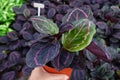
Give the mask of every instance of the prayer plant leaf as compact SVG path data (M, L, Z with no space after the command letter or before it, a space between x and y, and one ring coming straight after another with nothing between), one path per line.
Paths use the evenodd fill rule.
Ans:
M74 29L67 32L62 35L62 43L65 49L66 49L71 52L76 52L82 50L88 46L92 40L93 37L96 31L95 26L95 24L91 21L87 19L82 19L80 20L79 20L73 23L75 27Z
M59 42L55 41L57 42L48 43L44 44L46 43L42 44L43 43L37 43L32 46L28 52L26 56L26 62L28 66L32 68L40 66L44 66L45 64L53 59L58 55L60 46Z
M35 29L40 33L42 33L48 35L53 35L58 33L59 32L59 28L58 27L52 20L48 19L43 16L35 16L31 18L31 20Z
M75 54L73 54L70 52L69 52L66 50L62 48L62 50L61 48L57 57L56 57L52 60L52 64L57 70L61 70L69 66L72 62Z
M87 50L88 50L93 54L99 58L105 61L110 62L110 59L108 54L105 50L100 47L99 48L99 44L98 46L93 40L87 48Z
M81 8L76 8L71 11L70 11L63 17L62 22L62 23L71 22L78 21L78 20L87 18L88 19L92 19L93 18L93 14L90 8L89 7L85 7L83 8L79 9Z

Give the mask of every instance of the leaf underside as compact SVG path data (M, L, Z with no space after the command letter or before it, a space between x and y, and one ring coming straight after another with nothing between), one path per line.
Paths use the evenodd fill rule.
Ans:
M67 67L72 63L75 53L68 52L68 51L62 48L59 52L58 56L56 57L52 60L52 64L57 70L61 70Z
M26 62L28 66L32 68L40 66L43 66L48 62L54 58L58 55L60 46L59 42L55 42L54 44L52 43L41 44L39 43L34 44L28 52L26 58Z

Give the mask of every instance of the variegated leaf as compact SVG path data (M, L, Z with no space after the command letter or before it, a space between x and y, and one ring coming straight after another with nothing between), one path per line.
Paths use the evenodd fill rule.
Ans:
M87 19L82 19L80 20L79 20L73 23L75 27L74 29L69 31L69 32L64 33L62 36L62 43L65 49L66 49L71 52L76 52L82 50L88 46L92 40L93 37L96 31L95 26L95 24L91 21Z
M59 32L59 28L58 27L52 20L48 19L43 16L35 16L31 18L31 20L35 29L40 33L42 33L48 35L53 35L58 33Z
M58 55L60 46L59 42L55 42L53 43L48 43L44 44L46 43L43 44L37 43L32 46L28 52L26 56L26 62L28 66L32 68L40 66L43 66L48 62L53 59Z
M88 6L83 7L85 8L76 8L70 11L63 17L62 22L62 23L71 22L77 21L81 19L91 19L92 21L93 17L93 14L91 10Z
M70 54L72 53L68 51L62 48L62 50L61 48L57 57L56 57L52 60L52 64L57 70L61 70L69 66L72 62L75 55L76 54Z

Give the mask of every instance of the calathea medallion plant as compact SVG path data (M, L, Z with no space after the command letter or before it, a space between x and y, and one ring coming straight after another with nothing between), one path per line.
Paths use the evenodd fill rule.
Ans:
M71 64L72 60L77 53L82 50L86 48L92 52L92 51L90 48L90 47L95 48L96 48L97 45L93 42L92 41L94 35L96 31L95 29L95 25L93 21L92 20L92 13L90 9L84 8L82 9L76 8L71 11L67 13L63 19L63 23L59 29L57 25L57 24L52 21L53 20L48 19L43 16L35 16L31 17L31 20L35 29L40 33L40 37L35 42L32 46L27 54L27 58L26 60L28 65L31 67L43 66L50 61L52 61L54 67L58 69L59 70L64 69L62 68L67 67ZM101 58L104 60L108 60L105 54L104 53L99 55L99 53L96 53L96 54L93 52L96 56L98 54L100 58ZM58 61L55 61L59 59L58 63L55 63ZM89 47L87 47L88 45Z
M94 23L94 19L92 13L92 12L89 7L83 8L75 8L67 13L63 18L62 23L59 28L56 23L55 23L51 20L46 18L43 16L33 16L29 19L31 20L34 27L40 34L39 33L39 38L36 39L27 43L30 45L32 45L26 56L26 62L28 66L34 68L34 67L43 66L47 64L49 62L51 62L53 67L54 67L58 70L61 70L67 67L78 68L75 66L79 66L79 64L74 64L74 61L77 60L76 58L83 54L85 49L87 49L88 50L99 58L104 60L105 61L110 62L110 60L109 58L103 50L97 46L97 44L93 41L93 37L96 32L96 28ZM73 74L82 73L82 71L80 70L75 70L74 69ZM78 78L75 78L75 76L70 77L75 79L73 80L79 80L79 76Z

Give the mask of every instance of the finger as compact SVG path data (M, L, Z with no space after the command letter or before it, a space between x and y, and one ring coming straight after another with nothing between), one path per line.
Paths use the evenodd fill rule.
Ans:
M67 75L61 74L50 74L51 80L68 80L69 77Z

